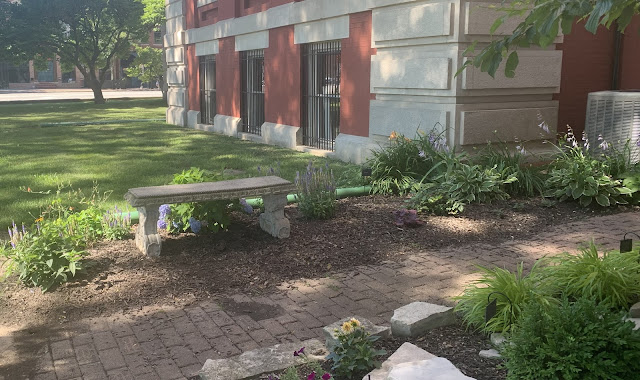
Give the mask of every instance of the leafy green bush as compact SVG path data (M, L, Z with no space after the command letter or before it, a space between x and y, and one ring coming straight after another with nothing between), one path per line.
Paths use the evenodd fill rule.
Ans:
M627 204L628 195L632 193L629 189L623 186L620 180L614 179L611 173L616 172L622 168L612 169L609 165L614 162L619 165L618 159L607 160L597 158L590 154L590 148L588 144L580 145L570 131L558 147L559 155L550 165L549 176L545 183L546 191L544 196L556 198L562 201L569 200L578 201L584 207L591 205L594 201L601 206L606 207L613 206L617 204Z
M608 305L597 303L594 299L583 297L572 303L566 296L559 305L545 306L535 302L526 305L519 320L510 337L510 344L505 345L502 353L506 360L505 366L508 370L507 379L519 380L526 379L538 380L551 379L569 380L574 379L636 379L640 370L640 331L634 329L633 322L624 322L625 312L612 313Z
M35 231L29 231L23 226L20 231L15 224L10 229L10 242L0 247L0 255L6 259L5 276L7 277L14 273L19 276L19 280L29 287L35 286L41 288L44 293L55 285L65 282L83 268L80 260L88 254L84 249L86 243L83 236L74 232L70 224L47 220L35 227Z
M330 355L326 358L333 362L332 370L338 379L359 379L380 364L374 359L387 353L383 350L378 350L374 349L373 344L379 337L369 335L361 325L359 321L355 319L351 319L343 324L341 329L337 334L338 342L332 349Z
M329 168L327 163L325 170L313 167L313 163L310 161L304 173L297 172L296 179L295 179L298 208L306 218L313 219L327 219L332 217L335 213L337 193L332 171Z
M496 144L489 143L479 154L477 159L479 164L488 168L494 168L502 180L506 180L513 177L517 179L504 185L504 191L511 196L527 196L529 197L542 194L544 189L544 179L540 169L527 163L524 148L518 145L514 151L505 143L501 141Z
M617 310L627 309L632 302L636 301L640 293L640 263L638 262L639 252L637 248L631 252L622 253L615 251L604 252L599 254L597 246L591 241L589 245L582 248L579 254L562 253L550 259L551 265L544 268L545 282L554 287L557 294L564 294L569 297L576 298L585 297L592 298L599 302L607 303Z
M417 190L419 183L427 181L444 173L450 163L459 161L463 156L449 148L443 134L432 131L428 134L418 130L416 139L410 139L395 132L391 133L389 145L381 149L373 151L373 156L368 164L372 169L372 193L392 193L403 194Z
M534 301L546 307L555 302L543 285L538 274L537 265L532 268L530 274L524 275L523 263L519 264L515 274L506 269L498 268L491 269L479 266L481 273L481 278L470 283L460 296L454 297L458 302L454 310L462 314L463 319L468 325L488 333L493 332L504 332L509 330L513 323L517 321L525 304L529 302ZM495 297L497 301L497 314L485 324L485 308Z
M169 206L163 205L160 209L160 219L157 226L162 229L167 229L173 233L185 232L189 230L195 233L199 233L203 228L213 232L217 232L221 229L226 229L230 222L229 212L235 207L238 208L238 201L219 200L221 201L215 201L183 203ZM217 181L221 179L220 175L211 173L196 167L194 167L176 174L170 184L188 184Z

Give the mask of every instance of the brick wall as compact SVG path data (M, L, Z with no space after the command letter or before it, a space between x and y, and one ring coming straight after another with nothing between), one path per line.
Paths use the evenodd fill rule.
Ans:
M235 38L233 37L219 39L219 52L216 56L216 73L217 113L229 116L240 117L240 72L239 53L235 51Z
M371 97L370 88L371 57L376 51L371 49L372 13L369 11L350 15L350 37L342 40L341 67L341 81L340 85L341 101L340 132L360 136L369 136L369 106Z
M294 45L294 26L289 26L269 30L269 48L265 49L265 83L266 87L265 100L265 121L269 122L294 126L300 126L301 106L300 102L301 94L301 52L300 45Z
M186 76L188 99L188 110L193 110L200 111L199 70L199 61L195 54L195 45L187 45L186 47L185 54L187 66L185 76Z

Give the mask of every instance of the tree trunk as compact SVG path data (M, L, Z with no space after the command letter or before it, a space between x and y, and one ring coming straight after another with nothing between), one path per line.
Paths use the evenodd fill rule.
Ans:
M92 90L94 94L94 103L97 104L103 104L106 102L102 92L102 86L100 82L96 80L91 80L89 84L89 85Z

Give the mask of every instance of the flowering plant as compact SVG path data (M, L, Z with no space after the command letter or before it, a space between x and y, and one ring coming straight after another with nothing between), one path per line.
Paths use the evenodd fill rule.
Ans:
M304 365L312 367L312 371L305 377L302 378L305 380L327 380L332 379L332 375L324 371L318 362L313 360L306 355L304 346L298 350L294 351L293 355L300 358L304 359ZM273 375L268 376L267 380L300 380L297 368L293 366L287 369L284 374L280 377ZM318 377L318 373L323 373L323 375Z
M373 344L379 337L370 335L357 319L353 318L345 322L337 332L338 343L332 348L330 355L326 358L333 361L332 370L339 379L344 379L361 378L367 373L380 364L374 358L386 354L386 351L374 349Z
M327 163L324 169L313 167L313 163L310 161L304 173L297 172L295 182L297 189L298 208L305 217L312 219L326 219L331 217L335 214L336 199L337 195L333 173L329 168Z

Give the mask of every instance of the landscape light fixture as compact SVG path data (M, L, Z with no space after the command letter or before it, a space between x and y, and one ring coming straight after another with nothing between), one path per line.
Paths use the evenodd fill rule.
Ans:
M619 248L620 253L631 252L633 248L633 243L632 239L628 239L626 235L634 235L640 239L640 235L636 233L632 232L628 232L624 234L623 238L620 242L620 250Z
M509 303L510 310L513 311L513 306L512 302L508 296L502 292L494 291L487 296L487 300L488 304L485 310L485 325L496 315L497 311L497 296L491 301L491 296L495 294L503 296ZM512 323L512 316L510 316L509 321L509 325L513 324Z

